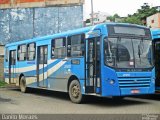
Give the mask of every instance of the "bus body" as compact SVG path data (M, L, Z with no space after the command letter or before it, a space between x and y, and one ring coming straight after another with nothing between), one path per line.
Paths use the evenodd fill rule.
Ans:
M81 102L84 95L93 95L106 97L109 96L124 96L131 95L150 94L154 93L155 89L155 80L153 63L152 56L151 41L152 43L150 30L148 28L136 25L117 23L105 23L97 25L48 36L7 44L5 47L5 52L4 69L5 81L11 84L15 84L20 87L22 92L26 92L28 87L35 88L39 88L58 91L69 92L70 97L72 102L79 103Z
M160 92L160 29L151 29L153 42L153 48L154 58L155 72L155 79L156 77L155 82L155 84L156 88L155 86L156 92Z

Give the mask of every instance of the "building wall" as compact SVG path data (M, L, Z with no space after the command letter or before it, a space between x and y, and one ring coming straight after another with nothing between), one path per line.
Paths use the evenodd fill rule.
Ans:
M79 28L83 26L83 6L84 0L0 0L0 44L4 44L27 39L31 39L31 38L43 36L61 32L74 29ZM3 80L3 64L4 59L3 54L4 54L4 50L2 46L0 46L0 58L0 80Z
M4 46L2 45L0 45L0 81L3 81L4 79Z
M0 56L4 56L4 45L0 45Z
M158 14L155 14L151 16L150 15L147 19L147 26L149 27L156 28L160 28L160 13L156 13Z
M3 81L4 79L4 73L3 75L4 71L4 57L2 56L0 56L0 81Z
M4 46L2 45L0 45L0 81L1 81L5 80L3 79L4 75L3 77L4 70L3 67L4 69Z
M0 8L22 8L27 7L25 8L34 7L45 7L52 6L63 5L65 6L68 5L66 6L71 5L80 5L84 3L84 0L0 0Z
M36 8L25 8L5 9L1 9L0 12L0 42L1 44L5 44L11 42L18 41L26 39L30 39L34 37L45 36L43 35L48 35L74 29L79 28L83 26L83 6L81 5L75 5L71 6L67 6L55 7L57 6L52 7Z

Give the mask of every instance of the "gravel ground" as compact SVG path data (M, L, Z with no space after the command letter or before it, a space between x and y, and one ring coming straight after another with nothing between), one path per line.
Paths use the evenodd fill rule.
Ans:
M116 100L109 98L103 98L91 96L87 96L87 99L85 103L81 104L75 104L70 101L67 93L64 93L51 91L32 89L30 89L29 93L21 93L19 89L9 88L0 88L0 113L2 114L6 113L11 114L15 113L20 114L18 113L33 114L84 114L160 114L160 95L141 96L135 97L127 97L122 100Z

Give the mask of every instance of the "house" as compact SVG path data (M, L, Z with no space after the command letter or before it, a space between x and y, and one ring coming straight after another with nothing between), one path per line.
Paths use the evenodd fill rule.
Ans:
M160 13L157 13L148 17L147 18L147 26L153 28L160 28Z
M97 11L99 12L94 12L93 15L93 22L94 26L96 24L107 22L111 22L108 20L107 21L107 17L111 16L107 13L105 12L103 12ZM90 14L90 18L88 19L90 22L91 23L86 22L88 23L84 23L84 26L90 26L92 22L92 14Z

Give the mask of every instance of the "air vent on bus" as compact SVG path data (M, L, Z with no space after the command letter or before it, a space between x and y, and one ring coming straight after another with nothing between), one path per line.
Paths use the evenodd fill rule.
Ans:
M120 88L133 87L149 87L150 85L151 78L147 77L149 78L133 78L123 77L119 77L118 79Z

